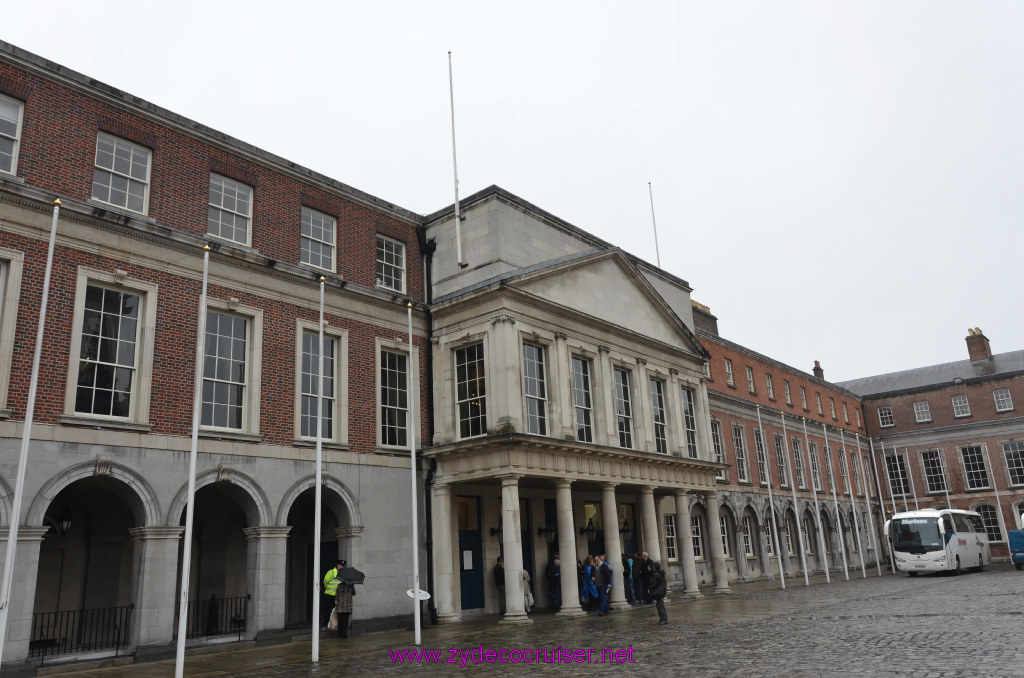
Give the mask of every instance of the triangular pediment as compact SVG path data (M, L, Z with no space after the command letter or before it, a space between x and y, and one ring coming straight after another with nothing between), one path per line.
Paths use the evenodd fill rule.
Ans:
M611 250L542 268L510 279L505 284L522 292L573 312L582 314L666 344L679 347L691 353L703 354L704 350L691 332L658 293L630 264L619 250Z

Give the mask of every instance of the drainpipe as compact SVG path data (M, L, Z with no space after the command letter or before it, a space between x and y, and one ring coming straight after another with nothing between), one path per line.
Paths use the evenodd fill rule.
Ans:
M416 230L419 247L424 260L424 295L427 308L425 312L427 323L427 340L425 350L427 384L431 385L426 396L428 416L428 440L432 442L434 436L432 349L433 321L428 305L432 302L432 276L431 271L433 256L436 249L436 241L426 239L425 228L419 226ZM433 555L432 487L433 480L436 470L436 460L431 459L428 471L424 479L425 537L427 576L426 585L421 587L432 593L428 603L428 610L431 625L436 625L438 617L435 602ZM421 454L424 447L421 439Z

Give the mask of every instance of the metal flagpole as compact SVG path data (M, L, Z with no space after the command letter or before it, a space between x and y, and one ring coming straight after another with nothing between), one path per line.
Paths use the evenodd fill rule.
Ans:
M947 508L953 509L949 495L949 480L945 471L944 452L943 448L937 448L938 458L943 479L943 485L947 502Z
M760 405L757 405L758 426L760 433L762 448L765 454L766 468L768 475L768 488L770 507L772 528L775 534L775 543L776 551L779 563L781 588L786 589L785 576L782 554L782 546L775 513L774 506L770 465L767 461L767 449L765 443L765 434L761 422Z
M1007 536L1000 495L995 477L995 470L990 461L987 443L983 443L983 448L986 459L986 463L992 471L992 486L996 497L998 509L998 525L1000 529L1000 537L1006 540Z
M175 678L183 678L188 606L192 538L194 518L194 503L198 432L200 420L203 367L205 360L205 337L207 321L207 313L206 308L210 246L204 247L202 288L198 316L197 346L194 379L193 414L188 481L186 516L182 559Z
M788 434L785 422L785 416L784 412L780 412L780 418L782 422L783 435L783 439L786 451L791 460L791 487L798 533L798 541L801 558L801 563L805 580L805 585L809 586L809 576L806 559L806 551L803 533L802 532L802 521L797 497L796 488L797 483L795 475L796 467L796 458L791 449L788 438Z
M849 580L848 564L842 527L843 523L836 490L836 471L832 459L831 449L828 443L826 425L822 422L823 434L825 442L825 455L831 474L831 486L836 514L836 532L841 549L845 578Z
M894 516L897 512L897 508L895 494L892 484L892 471L889 467L886 456L884 442L880 441L881 449L881 453L883 457L883 463L885 470L887 480L887 484L889 488L892 507L892 513ZM894 456L894 466L897 461Z
M61 201L55 198L54 203L43 284L34 355L20 449L14 496L10 514L8 541L5 554L2 584L0 591L0 665L2 662L9 612L16 552L28 459L28 452L34 415L38 380L48 303L48 298Z
M459 210L459 186L457 168L457 159L455 130L454 97L452 62L451 51L448 50L450 90L451 122L454 187L454 193L455 199L454 203L457 258L457 263L459 268L464 268L468 265L463 262L461 240L461 220Z
M652 217L652 224L654 233L656 252L657 264L659 268L661 267L660 260L660 250L658 244L658 239L656 226L655 213L653 199L653 194L651 182L648 182Z
M901 488L901 493L904 505L904 510L908 512L909 508L906 497L906 490L908 485L906 475L904 471L904 465L900 465L901 458L895 445L893 445L893 449L894 461L896 469L899 473Z
M853 522L855 538L862 571L863 578L867 578L863 548L863 544L859 528L859 522L857 518L856 493L856 486L851 477L857 468L851 467L847 476L847 487L849 491L851 499L851 507L853 515ZM840 427L841 440L841 444L843 448L843 456L840 463L846 464L847 453L845 439L844 430Z
M830 570L825 546L825 542L821 520L819 503L818 498L818 489L815 485L814 479L813 468L810 446L806 423L806 418L801 417L805 441L805 445L808 462L808 471L811 475L811 487L814 498L815 512L815 521L817 532L819 553L824 563L824 570L826 578L826 582L830 584Z
M892 484L892 474L886 459L884 443L880 441L883 464L885 468L885 473L892 503L892 513L894 516L897 512L895 496ZM890 559L890 564L894 576L898 575L895 565L894 554L890 549L890 541L886 541L886 545L887 553ZM884 517L884 502L880 500L883 510ZM872 454L873 452L873 440L872 442ZM885 522L890 522L891 518Z
M920 510L919 502L913 477L913 468L909 461L909 453L908 448L905 447L904 452L908 459L907 470L907 474L909 477L911 489L913 495L915 506L915 510Z
M410 432L412 531L413 552L412 556L413 578L413 590L410 592L414 601L414 644L418 647L421 643L421 623L420 616L421 594L419 576L418 539L417 483L416 452L416 422L418 410L418 392L410 388ZM411 301L407 304L408 316L409 362L410 387L415 383L414 376L416 372L414 366L412 324L412 311L413 305Z
M322 444L323 440L322 429L323 423L322 412L324 385L324 305L325 277L321 275L319 283L318 381L317 392L316 442L314 482L315 490L313 571L313 605L311 662L315 663L319 661L320 625L320 604L323 584L320 576L321 558L322 503Z
M879 576L882 577L880 552L878 548L877 537L875 533L875 523L871 514L872 509L870 499L870 492L866 492L865 501L869 523L866 528L871 535L873 548L875 552L876 564ZM869 485L870 481L863 463L862 450L858 432L856 435L857 445L857 456L858 464L861 470L861 476L864 480L866 489ZM877 483L877 474L876 477L876 485Z

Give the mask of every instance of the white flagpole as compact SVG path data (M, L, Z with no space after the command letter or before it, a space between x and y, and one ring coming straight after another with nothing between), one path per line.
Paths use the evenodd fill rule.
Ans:
M855 540L859 555L863 578L867 577L861 534L859 531L859 522L857 516L856 493L856 487L852 477L856 467L850 467L847 477L847 486L851 499L851 507L854 519L853 521ZM844 429L840 428L841 439L841 443L843 450L843 456L841 461L844 465L848 456L845 441Z
M995 470L991 463L988 450L987 443L983 443L983 448L988 468L991 469L992 481L992 486L996 497L998 509L998 525L1001 532L1000 536L1005 540L1007 535L1006 531L1000 494L998 488L995 477Z
M658 239L656 226L655 213L653 199L653 194L651 182L648 182L650 200L652 217L652 224L654 232L657 264L659 268L661 267L660 260L660 250L658 244Z
M454 203L457 258L457 263L459 268L464 268L468 265L463 262L461 240L461 220L459 210L459 186L457 169L454 104L454 95L451 51L448 51L450 90L451 122L454 187L454 193L455 199Z
M188 609L190 570L194 516L194 503L198 434L200 420L203 367L205 360L205 338L207 319L207 291L210 248L208 244L204 249L202 289L199 306L196 356L194 380L193 413L187 496L187 502L181 573L181 577L175 672L175 678L182 678L184 674L184 659Z
M319 296L318 371L316 433L315 468L314 478L315 492L314 530L313 577L312 662L319 662L320 620L320 604L322 592L322 584L320 572L322 516L322 445L323 439L322 430L323 422L322 413L324 382L324 299L325 277L321 275L319 283Z
M418 647L421 643L421 624L420 613L421 599L418 551L417 471L416 458L416 419L418 411L418 393L411 387L416 383L412 376L417 372L414 368L413 338L412 329L412 311L413 305L411 301L407 304L408 322L409 356L410 394L410 427L411 488L412 534L413 552L412 556L413 578L414 621L414 644Z
M59 199L54 199L54 204L43 285L34 356L20 450L13 503L11 508L8 541L5 554L2 584L0 591L0 665L2 662L9 612L17 543L20 523L29 448L33 420L46 319L51 275L59 213L61 203Z
M791 460L791 483L792 495L796 517L796 526L798 533L798 543L800 552L802 569L804 574L805 581L805 585L809 586L809 576L806 559L806 551L802 529L802 518L799 506L796 489L797 481L795 475L796 468L795 457L790 446L785 421L785 416L784 412L780 412L780 418L782 422L783 438L785 449Z
M897 514L897 508L895 496L892 484L892 475L886 457L884 443L880 441L881 449L882 459L890 495L892 506L892 515ZM891 540L886 542L886 548L890 558L890 565L894 576L897 576L897 570L895 564L894 552L890 550ZM883 510L884 515L884 502L882 502ZM897 461L894 457L894 463Z
M872 509L870 499L870 492L865 492L865 502L869 524L865 527L872 537L872 544L875 552L876 564L878 572L878 576L882 577L880 554L875 533L875 524L871 513ZM865 488L869 487L869 480L863 463L862 450L858 432L856 435L857 443L857 458L858 464L861 470L861 476L864 480Z
M836 532L841 549L845 578L849 581L848 563L845 546L845 539L842 528L843 524L836 489L836 471L832 459L831 449L828 443L826 425L822 422L823 435L825 442L825 457L831 471L831 486L836 514Z
M901 491L904 507L904 511L908 511L909 508L906 497L906 490L908 485L906 475L904 472L904 467L900 463L901 458L894 443L893 448L894 462L896 470L899 472L899 476L901 483Z
M913 495L915 506L915 510L920 510L919 502L913 477L913 468L909 461L909 453L908 448L905 447L904 452L908 460L907 467L907 474L909 477L911 489Z
M806 423L806 418L801 417L805 442L806 453L808 462L808 473L810 473L812 494L814 498L815 512L815 523L817 530L818 544L819 554L824 564L824 570L827 583L830 583L830 568L828 562L822 525L818 497L818 489L815 485L814 478L810 444Z
M881 449L881 453L883 457L883 463L885 470L887 480L887 484L889 488L893 516L897 513L897 507L894 489L892 485L892 473L887 461L884 443L880 441ZM898 460L894 455L894 466L895 470L898 470ZM900 476L902 480L902 474Z
M765 456L766 468L768 475L768 488L772 528L775 535L775 546L779 564L781 588L786 589L784 566L783 565L781 537L780 533L778 529L774 506L772 487L771 466L768 462L768 458L766 440L764 430L761 422L760 405L757 405L758 426L760 433L762 450Z
M947 501L947 508L953 509L949 495L949 480L945 469L944 452L944 448L938 448L938 457L942 474L945 493Z

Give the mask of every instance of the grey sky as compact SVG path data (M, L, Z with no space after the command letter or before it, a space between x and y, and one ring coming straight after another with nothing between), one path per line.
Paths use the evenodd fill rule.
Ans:
M723 336L803 370L819 358L829 379L835 381L966 358L966 328L982 327L997 353L1024 348L1024 315L1020 310L1024 196L1024 4L1009 2L637 2L372 2L130 2L13 2L2 12L1 39L416 212L429 213L453 202L447 52L453 51L461 195L495 184L651 262L656 260L648 191L652 181L662 266L691 283L695 298L713 308Z

